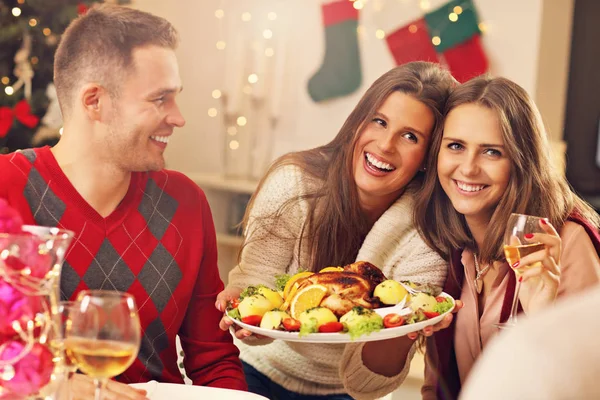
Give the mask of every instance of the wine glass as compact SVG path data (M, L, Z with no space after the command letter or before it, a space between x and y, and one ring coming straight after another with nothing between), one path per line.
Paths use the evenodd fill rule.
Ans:
M511 266L524 257L545 248L545 244L538 242L533 242L525 238L526 235L540 233L545 233L540 224L541 217L512 213L508 219L506 231L504 237L504 252L506 260ZM517 322L517 314L519 294L521 284L520 278L525 270L541 265L540 261L530 265L521 265L517 268L513 268L516 275L516 285L510 315L506 322L495 325L501 329L512 328Z
M60 390L66 390L68 397L60 397L70 399L71 397L70 380L72 376L77 370L77 363L73 356L67 349L65 345L67 330L72 326L73 322L85 323L89 329L98 330L98 316L96 308L87 308L85 320L76 314L81 312L78 303L71 301L60 301L57 308L58 323L57 337L51 340L50 344L54 351L60 355L62 359L62 363L63 385Z
M80 292L77 298L79 305L79 312L73 316L72 323L67 330L66 349L74 358L79 369L93 379L96 387L95 394L95 400L101 400L103 390L109 378L114 377L124 372L134 361L139 350L141 339L141 332L138 311L134 298L129 294L117 291L99 290L85 290ZM86 313L91 308L96 308L98 316L98 324L96 330L90 325Z

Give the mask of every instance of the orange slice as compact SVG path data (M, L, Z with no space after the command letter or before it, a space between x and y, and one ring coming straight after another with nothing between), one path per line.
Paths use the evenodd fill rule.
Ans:
M345 269L343 267L337 266L329 266L320 270L319 273L326 272L341 272Z
M294 319L298 319L301 313L309 309L319 306L321 302L327 293L327 287L316 284L307 286L298 291L291 301L290 306L290 314Z
M278 307L282 311L286 311L289 309L291 301L294 297L299 287L299 282L295 282L290 290L286 299L283 303L283 304Z
M310 276L314 273L313 272L305 271L306 272L301 272L294 275L289 279L284 288L283 294L283 298L288 300L289 295L290 291L295 283L300 279Z

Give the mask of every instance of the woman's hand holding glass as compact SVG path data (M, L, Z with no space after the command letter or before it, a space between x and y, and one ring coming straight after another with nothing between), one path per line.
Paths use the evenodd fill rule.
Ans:
M545 218L513 213L509 218L504 240L504 249L506 260L515 272L517 280L510 318L504 323L497 324L500 329L515 326L517 319L517 308L520 301L526 313L534 312L554 302L557 294L560 281L560 273L561 239L553 226Z
M562 247L562 242L560 236L552 225L546 219L539 219L539 225L542 232L533 233L523 239L530 243L539 243L544 247L536 251L521 258L518 265L513 267L518 278L521 277L521 286L519 298L523 308L526 313L532 313L544 308L549 304L553 303L557 295L561 277L560 262Z

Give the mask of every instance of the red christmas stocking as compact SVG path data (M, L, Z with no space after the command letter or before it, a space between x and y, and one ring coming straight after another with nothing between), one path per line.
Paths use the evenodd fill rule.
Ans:
M413 61L425 61L438 62L438 56L431 41L430 36L427 29L427 25L424 19L419 19L405 26L386 36L388 47L394 58L397 66Z
M475 35L467 41L447 50L442 53L450 71L457 80L462 83L472 78L480 75L486 72L488 68L488 61L483 48L481 44L480 35Z
M308 86L308 91L313 101L318 102L350 94L360 87L362 76L357 32L358 22L358 10L354 9L352 2L347 0L340 0L322 5L322 11L325 30L325 56L321 67L309 81Z

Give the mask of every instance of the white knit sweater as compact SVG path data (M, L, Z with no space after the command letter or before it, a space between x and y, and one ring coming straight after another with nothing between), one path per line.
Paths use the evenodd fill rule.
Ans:
M292 342L260 340L251 337L243 342L236 341L241 351L240 357L275 382L289 390L303 394L320 395L347 393L358 399L370 399L379 397L392 391L402 383L408 371L408 366L397 376L389 378L374 373L364 366L361 355L362 344L308 344ZM286 208L277 224L269 224L268 228L252 225L252 218L270 215L288 200L304 193L319 183L306 177L298 167L287 166L279 169L268 178L256 198L246 236L247 242L242 254L241 263L232 270L229 276L229 285L242 288L252 284L263 284L274 287L275 275L284 273L293 274L302 266L306 265L307 253L298 254L298 236L307 215L307 204L302 202ZM422 241L412 223L413 195L408 190L377 221L367 236L356 259L368 261L379 267L388 278L398 280L408 280L441 286L446 278L447 264ZM409 355L409 361L414 353L414 345ZM280 238L272 237L275 232Z

